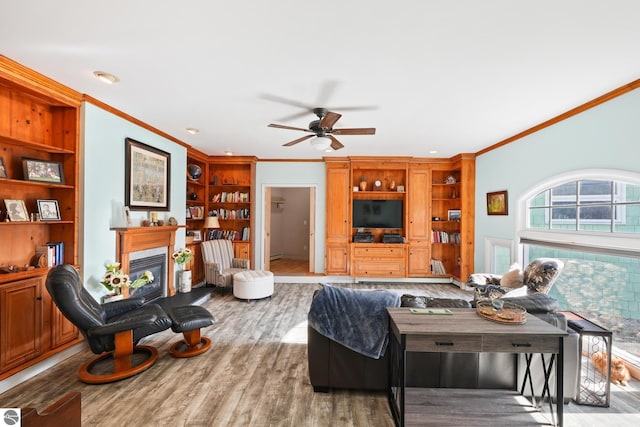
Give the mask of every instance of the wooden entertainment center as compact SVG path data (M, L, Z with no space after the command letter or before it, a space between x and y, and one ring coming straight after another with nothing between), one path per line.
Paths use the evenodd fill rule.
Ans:
M325 273L329 275L348 275L359 277L449 277L459 281L466 278L473 270L474 225L475 155L461 154L449 159L439 159L404 157L369 157L325 158L326 165L327 205L326 220ZM400 201L402 208L402 224L396 224L398 218L382 218L380 223L370 227L358 227L354 222L354 201L371 201L374 209L384 210L385 201ZM365 242L354 238L357 233L369 239ZM388 214L398 216L398 212ZM388 238L395 243L387 243ZM442 270L435 268L437 264Z

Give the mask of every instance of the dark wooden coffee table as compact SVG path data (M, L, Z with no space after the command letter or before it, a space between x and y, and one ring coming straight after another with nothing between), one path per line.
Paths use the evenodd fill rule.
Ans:
M558 426L562 426L563 414L563 352L564 338L568 333L528 314L524 324L505 324L483 319L472 309L451 309L452 315L436 315L412 314L409 308L389 308L390 323L391 381L389 392L389 400L392 412L397 425L404 426L408 419L426 419L430 415L420 413L426 406L408 401L405 373L406 352L449 352L472 353L484 352L533 353L551 353L556 359L556 421ZM461 418L455 421L455 413L448 417L456 425L465 425L469 419L464 416L465 404L456 408ZM500 407L493 404L487 404L486 425L491 425L491 417L497 415L493 410ZM479 389L476 398L483 399L497 399L500 393L491 394ZM545 378L542 396L549 392L548 384L551 365L545 371ZM437 393L447 393L441 390Z

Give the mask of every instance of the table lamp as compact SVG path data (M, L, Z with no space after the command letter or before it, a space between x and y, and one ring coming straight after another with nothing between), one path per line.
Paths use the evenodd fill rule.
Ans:
M220 228L218 217L214 216L207 216L205 219L204 225L204 229L206 230L211 229L215 229ZM208 238L209 234L207 232L207 239L205 240L211 240Z

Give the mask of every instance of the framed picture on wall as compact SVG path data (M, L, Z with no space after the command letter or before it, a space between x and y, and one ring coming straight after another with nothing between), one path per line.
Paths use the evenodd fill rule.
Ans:
M127 137L125 143L125 204L132 210L155 210L166 211L170 210L170 154Z
M508 215L508 204L507 191L500 191L487 193L487 215Z

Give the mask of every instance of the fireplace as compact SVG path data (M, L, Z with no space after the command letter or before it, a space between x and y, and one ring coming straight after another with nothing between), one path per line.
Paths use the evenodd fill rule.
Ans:
M134 290L136 295L140 292L151 292L155 286L147 287L155 284L161 287L159 296L150 295L147 299L175 295L174 276L174 264L169 258L174 249L175 241L175 233L179 226L154 226L152 227L112 228L116 233L116 258L125 273L129 274L133 281L145 270L151 270L154 275L154 282ZM155 256L160 254L163 258L163 267L156 266L159 271L158 275L152 268L137 266L135 261ZM130 296L127 291L125 297ZM141 271L135 273L134 269Z
M166 296L167 270L167 256L165 252L154 255L144 256L135 259L131 259L129 266L129 273L131 281L137 279L147 270L151 272L154 278L153 282L147 284L141 287L134 289L130 289L130 296L140 297L144 297L147 303L161 297Z

